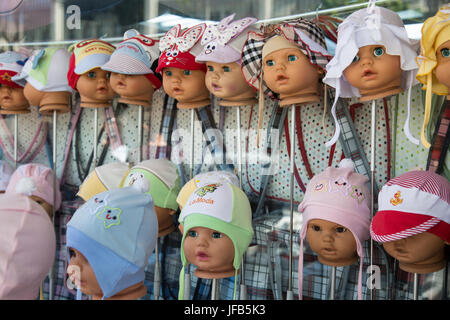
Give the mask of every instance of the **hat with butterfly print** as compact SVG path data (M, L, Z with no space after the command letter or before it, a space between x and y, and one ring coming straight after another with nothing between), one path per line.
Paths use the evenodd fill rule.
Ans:
M102 66L102 69L111 72L130 75L145 75L154 86L156 90L161 87L161 75L158 74L156 68L159 56L158 41L139 33L137 30L131 29L125 32L123 41L119 43L116 49L111 56L108 62Z
M239 20L233 21L235 14L233 14L223 19L216 25L208 25L203 35L200 43L203 47L202 51L196 58L196 62L204 62L209 61L219 63L229 63L234 62L241 63L241 55L242 49L247 39L247 35L249 31L257 31L257 29L250 26L258 20L256 18L248 17Z
M202 23L189 28L182 32L180 24L173 27L160 39L159 46L161 53L158 66L155 72L161 72L163 68L172 67L187 70L201 70L206 72L206 65L203 63L197 63L194 58L199 54L202 48L199 42L206 28L206 24Z

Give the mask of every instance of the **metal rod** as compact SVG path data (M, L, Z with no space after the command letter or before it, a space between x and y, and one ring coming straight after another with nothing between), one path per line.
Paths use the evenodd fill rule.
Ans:
M211 300L218 300L220 299L219 294L219 289L220 285L219 280L221 279L212 279L211 297Z
M18 143L18 116L16 113L14 116L14 169L18 168L17 167Z
M56 179L57 179L56 161L57 157L56 158L57 146L57 112L55 109L53 112L53 141L52 139L53 145L52 155L53 171L54 171L53 178L53 200L52 213L53 213L52 220L53 226L54 228L56 210L55 208L57 187ZM53 263L50 271L49 278L49 300L53 300L54 296L54 263Z
M94 108L94 122L93 127L94 125L94 130L93 153L93 167L94 169L97 165L97 149L98 125L98 108Z
M331 270L330 288L330 300L335 300L335 296L336 282L336 267L332 265Z
M290 181L290 213L289 236L289 273L287 295L287 300L293 300L292 284L293 272L293 224L294 202L294 187L295 153L295 125L296 107L294 103L291 107L291 126L290 141L291 139L290 152L291 156L290 161L290 174L291 172Z
M375 185L375 154L376 140L375 142L376 134L376 100L372 100L371 117L371 161L370 165L371 169L371 201L370 208L371 222L374 214L375 207L374 209L374 201L375 195L374 197ZM373 249L374 245L372 237L370 240L370 274L373 274L372 265L373 267ZM374 290L373 286L370 290L370 299L373 300L374 296Z
M160 300L160 272L159 253L159 238L158 238L156 243L155 250L155 259L154 278L154 292L153 290L155 300Z
M143 107L144 106L140 105L138 107L138 161L141 162L143 158L142 157L142 153L143 133Z
M413 294L413 298L414 300L418 300L418 287L419 279L419 275L418 273L414 273L414 277Z
M194 175L194 128L195 110L193 109L191 109L191 136L190 134L191 139L190 156L191 156L190 163L191 167L190 174L190 179L192 179Z

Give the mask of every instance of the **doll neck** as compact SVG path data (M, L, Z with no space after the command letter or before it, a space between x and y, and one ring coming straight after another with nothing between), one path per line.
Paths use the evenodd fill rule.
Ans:
M323 257L319 255L318 257L318 261L323 264L325 265L337 267L352 265L354 263L358 260L358 256L355 252L355 255L347 258L348 259L341 259L337 261L335 260L330 260Z
M247 91L239 95L228 98L221 99L219 102L220 107L221 106L245 106L257 104L258 101L255 96L255 91L254 89L250 87Z
M146 107L150 107L152 104L152 97L149 99L143 99L133 98L122 96L118 99L118 102L126 104L136 105Z
M81 96L81 99L80 106L86 108L101 108L108 107L112 105L112 101L104 101L92 99L89 98L84 96Z
M59 91L57 92L44 92L41 100L39 104L39 112L42 114L52 114L54 110L60 113L69 112L69 102L71 93L66 91Z
M172 232L176 229L176 227L174 223L174 217L173 219L174 210L167 208L163 208L156 206L155 205L155 210L158 222L158 237L161 237L166 235Z
M280 94L280 100L279 104L281 108L282 107L290 106L293 104L301 104L315 102L319 102L320 100L319 93L318 95L317 89L310 89L291 94L283 95L285 94Z
M446 263L444 256L441 256L442 259L439 259L439 261L434 261L426 263L407 263L399 261L399 268L404 271L412 273L425 274L432 273L441 270L445 267Z
M135 300L140 298L144 296L147 292L147 290L142 281L139 283L135 284L119 292L113 296L108 298L105 298L105 300ZM100 296L92 296L92 300L100 300L103 298Z
M219 279L231 277L235 275L236 271L231 265L231 269L225 270L216 271L206 270L202 270L198 268L194 271L194 275L199 278L208 279ZM239 269L238 272L236 273L239 273Z
M29 106L29 104L27 103L20 106L14 106L14 108L9 107L7 108L0 106L0 114L23 114L30 113Z
M211 104L211 101L209 97L205 98L203 97L198 100L192 101L182 101L184 102L178 101L177 106L177 108L182 109L194 109L206 106Z
M393 85L395 86L385 87L380 89L374 90L360 90L361 97L360 98L360 102L364 102L373 100L386 97L397 94L398 94L404 91L403 90L399 85Z

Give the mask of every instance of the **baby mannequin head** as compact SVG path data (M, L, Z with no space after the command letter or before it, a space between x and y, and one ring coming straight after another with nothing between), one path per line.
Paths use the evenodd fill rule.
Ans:
M68 49L73 52L70 59L69 70L67 75L69 84L72 88L80 93L81 101L80 106L93 108L110 106L114 97L114 92L109 84L110 73L101 69L104 64L109 61L111 55L114 51L115 47L108 43L97 39L91 39L77 43Z
M447 179L431 171L409 171L387 182L383 187L378 196L379 209L371 224L371 235L374 240L382 243L387 253L399 261L399 268L407 272L424 274L438 271L445 267L445 246L450 244L450 184Z
M220 106L238 106L255 104L257 102L256 97L256 90L247 83L241 71L241 52L248 34L248 32L255 31L255 28L250 27L257 19L248 17L232 22L235 13L221 20L217 25L209 25L202 36L201 43L203 50L196 58L196 62L205 62L207 69L205 79L205 83L210 93L221 99L219 101Z
M180 190L180 178L177 168L174 163L166 159L153 159L143 161L131 168L123 182L123 186L131 186L143 179L149 182L150 187L148 192L151 196L154 202L154 206L158 221L158 237L164 236L175 230L173 214L178 210L178 203L175 201Z
M189 109L202 107L210 104L209 92L205 85L205 77L206 67L204 63L199 63L195 62L195 57L201 49L199 42L206 27L206 24L199 24L181 32L181 26L179 25L173 27L160 39L159 46L161 53L156 71L162 73L164 91L171 97L178 101L177 107L183 109Z
M183 267L180 277L180 288L179 297L183 298L184 288L184 267L191 262L197 267L194 273L198 278L215 279L236 276L240 266L242 257L251 241L253 233L251 221L251 208L247 197L241 189L229 183L216 183L199 188L192 193L182 211L179 219L184 227L181 248L181 256Z
M369 238L370 213L369 204L370 196L367 186L368 178L363 175L354 172L354 163L349 159L343 159L338 168L328 167L325 171L313 177L308 184L304 199L299 206L299 212L303 214L303 224L300 232L301 240L301 249L299 257L299 296L302 297L303 249L303 242L306 236L311 249L318 255L319 262L332 266L344 266L352 264L360 257L360 280L361 280L362 264L364 256L363 242ZM361 298L361 281L358 283L358 297Z
M109 62L102 66L102 70L111 72L110 83L113 90L120 96L119 102L130 104L146 106L151 106L154 91L161 87L161 77L156 71L156 67L158 63L159 52L156 40L147 37L133 29L124 32L124 40L120 42L110 59Z
M49 168L40 164L31 163L23 165L17 168L11 177L10 181L4 194L22 194L29 197L40 205L47 213L51 220L53 217L53 211L57 211L60 207L61 203L61 196L58 179L56 179L56 191L55 204L53 201L53 178L54 172Z
M106 191L93 197L77 210L67 225L67 244L69 260L68 272L71 279L84 294L91 295L93 299L118 299L125 300L138 299L146 294L144 283L145 274L144 270L156 244L158 226L151 197L145 193L148 189L148 185L136 184L135 186Z

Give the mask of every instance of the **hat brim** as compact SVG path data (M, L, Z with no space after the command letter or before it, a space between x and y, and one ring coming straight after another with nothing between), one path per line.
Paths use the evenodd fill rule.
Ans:
M76 66L74 72L79 75L81 75L93 69L102 67L104 65L110 60L111 55L107 54L93 54L81 60Z
M104 70L117 73L132 75L141 75L150 73L154 72L149 67L142 62L128 55L118 53L114 53L111 57L109 61L101 67Z
M435 226L441 221L437 218L432 216L391 210L386 210L384 211L379 211L373 218L370 228L370 232L373 239L378 242L388 242L402 239L425 232Z

